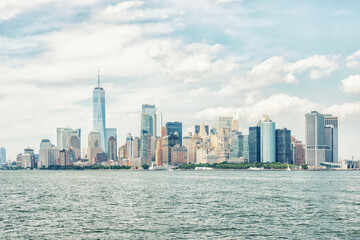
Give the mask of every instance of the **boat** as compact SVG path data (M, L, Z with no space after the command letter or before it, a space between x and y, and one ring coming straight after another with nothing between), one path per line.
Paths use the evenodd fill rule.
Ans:
M253 167L249 167L248 170L251 171L255 171L262 170L262 168Z
M213 168L205 167L197 167L193 170L200 171L204 171L213 170Z

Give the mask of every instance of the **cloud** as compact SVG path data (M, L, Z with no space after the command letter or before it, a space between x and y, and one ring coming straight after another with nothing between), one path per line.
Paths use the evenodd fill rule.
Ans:
M234 76L231 81L222 88L219 92L220 95L234 94L241 90L261 88L262 87L279 83L285 83L290 84L299 82L294 75L308 71L310 72L309 78L314 80L328 75L338 68L338 65L333 57L320 55L315 55L311 57L299 60L293 63L285 61L283 57L274 56L255 66L249 71L247 73L245 77Z
M297 97L293 97L285 94L274 94L266 99L262 99L257 101L250 105L245 103L244 106L221 107L213 108L207 108L195 114L195 118L201 119L214 120L218 117L223 115L227 116L231 116L233 112L236 112L240 118L246 120L247 123L255 122L260 119L263 114L269 114L274 116L285 115L289 114L289 112L305 113L306 112L317 107L317 105L306 99L302 99Z
M347 78L342 80L341 83L341 88L343 92L353 94L360 93L360 75L352 75Z
M199 96L209 93L210 89L208 88L203 87L195 90L191 90L189 93L190 96Z
M9 20L15 17L20 14L36 9L44 5L50 5L54 6L58 9L65 6L81 6L93 4L100 0L79 0L75 1L69 0L30 0L32 1L24 0L2 0L0 3L0 22L5 20Z
M346 58L347 62L347 66L350 68L355 69L360 69L360 50L357 51L351 55Z
M198 82L198 79L190 77L186 77L188 78L184 79L184 84L188 84Z
M340 105L334 105L324 109L324 112L333 114L333 115L337 116L341 119L346 119L353 118L358 119L360 115L360 101L357 102L345 103L344 103Z

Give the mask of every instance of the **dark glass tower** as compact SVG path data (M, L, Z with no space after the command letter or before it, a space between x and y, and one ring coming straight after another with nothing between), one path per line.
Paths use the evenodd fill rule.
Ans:
M260 127L258 126L254 126L256 127L249 127L249 134L248 138L249 150L249 162L252 163L256 163L261 161L260 154L260 140L261 142L260 135Z
M276 139L276 162L287 163L292 163L291 150L291 131L285 128L283 129L276 129L275 133Z
M166 125L167 134L170 135L176 135L177 132L179 143L182 147L182 124L183 123L175 121L177 122L167 122Z

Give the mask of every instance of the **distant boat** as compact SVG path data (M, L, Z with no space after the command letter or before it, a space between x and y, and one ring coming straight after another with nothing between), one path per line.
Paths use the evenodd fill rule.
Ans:
M212 169L214 168L205 167L197 167L193 170L200 171L214 170Z
M251 171L255 171L262 170L262 168L253 167L249 167L248 170Z
M287 170L285 171L291 171L290 166L289 168L289 164L287 164Z

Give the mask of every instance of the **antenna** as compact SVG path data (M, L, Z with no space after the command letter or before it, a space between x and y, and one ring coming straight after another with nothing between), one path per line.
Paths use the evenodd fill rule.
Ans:
M100 79L99 66L98 69L98 88L100 88Z

